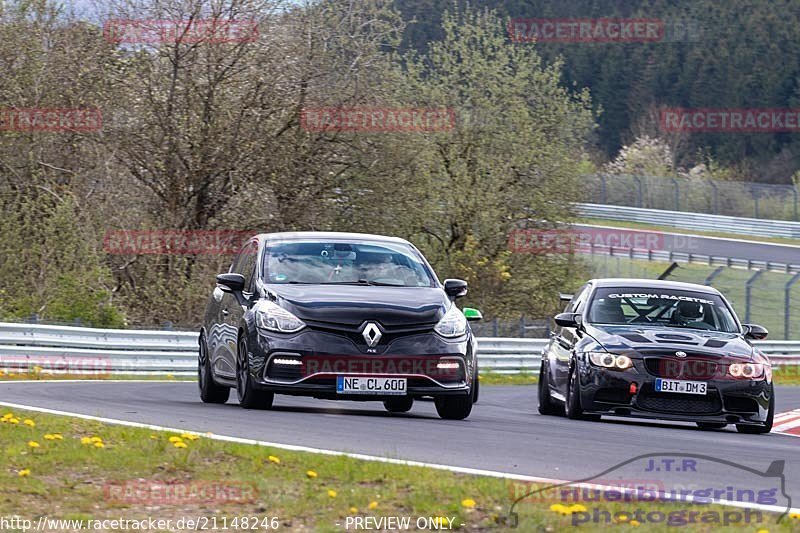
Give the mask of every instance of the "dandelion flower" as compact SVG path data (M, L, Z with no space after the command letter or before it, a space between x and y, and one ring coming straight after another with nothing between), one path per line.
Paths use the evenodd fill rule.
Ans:
M187 444L186 443L182 441L177 441L179 442L174 442L173 445L176 448L187 448Z
M176 436L172 436L168 439L170 443L174 443L181 442L184 440L180 437Z
M62 435L58 433L54 433L56 434L52 434L53 439L56 440L63 440L63 435Z
M200 438L196 435L187 433L185 433L181 435L181 438L184 439L192 441L198 440Z
M378 506L378 502L376 501L372 501L368 504L368 508L371 510L373 510L377 508Z
M19 422L20 422L18 418L12 418L8 419L8 422L12 424L19 424Z
M34 441L28 441L28 446L32 448L36 448L40 447L40 444L38 442Z
M13 413L9 413L11 412L7 413L2 416L2 420L6 420L14 417Z
M55 437L51 434L45 434L44 437L45 440L55 440Z
M311 470L308 470L306 473L307 477L311 479L317 478L318 476L318 475L315 471Z
M267 457L269 461L276 464L280 464L281 461L279 457L271 455Z
M95 441L92 445L96 448L104 448L105 446L103 442L101 441Z
M327 493L330 498L335 498L337 497L337 493L336 491L331 489L332 490L328 490Z
M438 517L434 517L432 521L434 526L440 527L447 523L447 519L445 517L437 516Z
M30 469L26 468L27 469L23 469L18 472L18 476L22 477L26 477L30 475Z
M28 426L31 427L35 427L36 424L35 423L32 419L25 419L23 422L23 424Z
M461 505L466 508L474 508L476 504L476 503L473 499L469 498L462 500Z
M585 512L588 510L587 509L584 505L580 504L574 504L569 507L569 509L573 512Z
M158 436L154 434L151 434L150 437L150 439L154 440L158 440Z
M89 437L81 437L80 442L84 445L91 444L92 442L91 438Z
M628 523L632 526L636 527L640 525L640 522L636 520L632 520Z
M97 436L94 436L90 438L90 442L95 443L104 441L103 440L102 438Z
M355 507L350 507L349 510L350 514L356 514L358 513L358 509Z

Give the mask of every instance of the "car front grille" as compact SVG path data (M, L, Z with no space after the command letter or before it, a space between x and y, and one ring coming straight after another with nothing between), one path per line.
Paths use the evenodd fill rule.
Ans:
M640 391L636 398L636 404L639 409L656 412L678 414L714 414L720 412L722 407L718 391L710 387L705 396L655 392L651 385L646 385Z
M645 365L648 372L657 377L673 379L696 380L708 380L714 378L719 368L718 362L697 358L683 359L659 357L647 357L645 360Z

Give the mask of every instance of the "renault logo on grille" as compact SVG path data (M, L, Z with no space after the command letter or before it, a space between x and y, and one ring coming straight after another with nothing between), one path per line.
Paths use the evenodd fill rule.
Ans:
M367 346L371 348L377 345L381 338L382 334L378 326L373 322L367 323L362 332L362 335L367 344Z
M687 355L685 352L681 351L677 351L676 353L675 351L675 355L680 358L684 358L688 356Z

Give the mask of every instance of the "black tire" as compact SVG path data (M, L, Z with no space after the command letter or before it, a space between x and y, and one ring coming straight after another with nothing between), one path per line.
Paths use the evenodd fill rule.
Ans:
M472 401L473 405L478 402L479 394L480 383L479 376L479 370L476 364L475 370L475 374L473 380L473 397Z
M208 355L208 348L204 336L201 336L199 342L198 365L198 383L201 400L205 403L219 404L223 404L228 401L230 394L230 388L216 384L213 379L212 372Z
M403 413L408 412L412 408L414 400L411 398L404 397L388 400L383 402L384 407L388 412L395 413Z
M770 404L769 404L767 420L761 425L751 425L737 424L736 427L737 431L744 434L763 434L768 433L772 430L774 417L775 404L774 391L774 387L771 387L770 392Z
M600 415L593 415L585 414L582 407L580 397L580 385L577 368L573 367L570 372L566 394L566 399L564 409L567 418L575 420L587 420L596 421L600 419Z
M236 367L237 381L237 394L240 405L246 409L269 409L272 405L274 398L274 394L270 392L255 389L252 380L249 370L247 344L245 338L241 336L237 348L237 363Z
M565 414L562 407L554 402L550 394L549 381L548 379L544 359L540 366L538 385L538 412L543 415L551 415L553 416Z
M696 422L696 425L700 428L705 430L710 429L722 429L728 425L727 423L707 422Z
M471 412L473 403L471 394L463 396L439 397L435 398L435 405L437 412L441 418L451 420L462 420L468 417Z

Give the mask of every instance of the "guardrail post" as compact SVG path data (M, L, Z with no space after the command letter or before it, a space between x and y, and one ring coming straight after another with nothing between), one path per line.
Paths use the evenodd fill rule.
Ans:
M793 203L793 220L797 221L799 220L798 215L798 192L797 188L794 184L792 187Z
M525 318L523 314L520 318L520 337L525 337Z
M745 285L745 323L750 323L751 319L751 294L752 284L763 274L763 270L757 270L754 275L750 277L747 281Z
M492 325L493 337L498 337L498 319L495 317L493 320Z
M784 288L784 295L785 299L784 306L784 339L789 341L790 335L790 321L791 317L790 308L790 294L792 286L800 279L800 273L797 273L787 282Z

